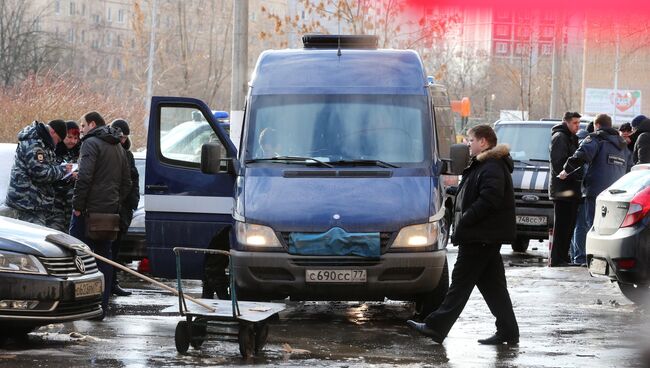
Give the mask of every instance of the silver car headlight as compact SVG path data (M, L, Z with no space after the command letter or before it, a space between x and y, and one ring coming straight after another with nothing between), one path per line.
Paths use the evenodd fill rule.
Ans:
M35 256L24 254L0 250L0 272L26 273L33 274L48 274L45 268L42 264Z
M400 230L391 247L394 248L411 248L431 246L437 242L439 233L439 221L408 226L404 227Z
M237 241L244 246L253 247L265 248L278 247L282 246L274 232L270 227L260 225L241 222L237 221L235 224Z

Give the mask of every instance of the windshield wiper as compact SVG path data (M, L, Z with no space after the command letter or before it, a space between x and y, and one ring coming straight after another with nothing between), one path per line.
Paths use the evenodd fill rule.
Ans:
M614 194L619 194L628 192L626 190L618 189L609 189L609 193Z
M250 159L245 161L245 163L249 163L267 161L275 162L296 163L303 163L305 164L314 163L324 167L333 168L333 166L327 163L314 158L309 157L293 156L276 156L274 157L262 158Z
M331 164L340 165L350 165L355 166L353 165L364 166L376 166L384 168L399 168L399 166L383 161L379 160L359 159L355 159L351 160L330 161Z

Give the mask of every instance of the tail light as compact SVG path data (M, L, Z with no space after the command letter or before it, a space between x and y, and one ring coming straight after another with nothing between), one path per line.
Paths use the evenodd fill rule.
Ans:
M617 259L616 262L618 266L619 269L631 269L635 267L636 265L636 259Z
M633 225L637 223L645 217L650 211L650 186L637 193L632 199L629 206L628 211L622 223L621 227L628 227Z

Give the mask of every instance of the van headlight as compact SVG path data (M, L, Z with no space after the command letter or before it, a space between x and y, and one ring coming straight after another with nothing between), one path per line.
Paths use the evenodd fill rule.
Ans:
M42 264L35 256L24 254L11 252L0 250L0 272L24 273L35 274L48 274L45 268Z
M399 232L392 245L391 248L415 248L431 246L437 242L439 233L439 221L420 224L403 227Z
M272 228L266 226L241 222L238 221L235 223L237 242L245 246L263 248L280 247L282 246Z

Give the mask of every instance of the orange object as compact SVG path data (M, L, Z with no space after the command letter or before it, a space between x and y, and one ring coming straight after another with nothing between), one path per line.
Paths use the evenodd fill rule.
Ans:
M471 103L469 98L467 97L463 97L460 101L456 100L452 100L451 103L452 111L459 113L462 117L469 117L471 112Z

